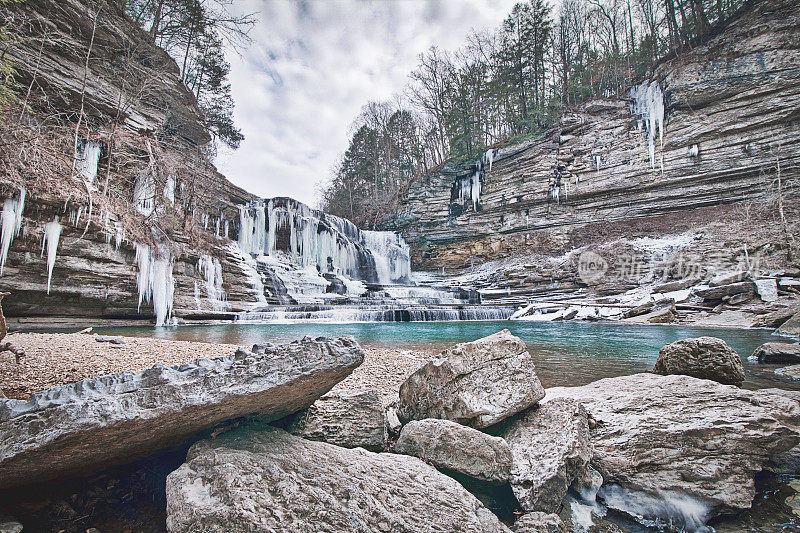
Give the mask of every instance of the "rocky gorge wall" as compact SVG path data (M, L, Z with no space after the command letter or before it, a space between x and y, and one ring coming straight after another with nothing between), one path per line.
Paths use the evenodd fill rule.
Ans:
M736 225L755 234L766 227L777 225L778 165L785 209L796 207L796 185L800 164L800 11L795 1L767 0L755 4L702 45L658 65L653 76L621 98L591 100L564 115L559 126L539 140L504 145L493 152L493 161L468 168L449 168L428 175L412 185L398 213L388 227L399 229L412 247L415 268L457 270L490 260L532 251L559 256L577 245L603 242L605 232L619 237L670 234L680 230L682 214L703 212L700 222L724 222L731 212L723 205L758 203L769 215ZM479 199L465 198L460 186L483 167ZM789 229L798 230L789 215ZM734 240L743 236L730 232Z
M205 317L245 310L257 301L248 271L242 269L242 259L229 243L238 237L239 207L255 197L231 183L212 166L208 153L209 135L193 94L181 83L179 66L125 15L119 2L88 3L78 0L31 0L4 6L20 35L6 51L16 71L20 104L4 112L4 145L0 168L0 196L5 199L3 226L4 253L0 288L12 294L4 300L4 311L23 327L43 323L58 326L57 316L71 323L76 318L153 320L155 306L174 294L173 315L180 317ZM11 211L25 190L15 235L6 232L6 211ZM53 263L49 265L44 241L47 226L56 221ZM161 277L145 271L160 260L170 267Z

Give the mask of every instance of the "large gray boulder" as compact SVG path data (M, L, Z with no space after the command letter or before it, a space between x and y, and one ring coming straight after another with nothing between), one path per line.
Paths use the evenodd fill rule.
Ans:
M483 428L497 423L533 405L544 396L544 390L535 372L533 361L523 341L505 329L495 334L472 342L460 344L448 349L414 373L401 385L399 414L402 420L433 418L448 419L476 428Z
M655 517L681 524L703 522L718 514L750 508L755 492L753 477L767 466L771 457L792 448L800 441L800 404L793 399L767 392L749 391L687 376L638 374L630 376L603 379L582 387L548 389L546 402L567 397L581 402L597 424L590 436L595 449L592 464L605 479L599 496L618 502L625 499L612 497L628 493L628 503L656 499L661 505L650 506Z
M798 312L782 324L775 332L780 334L796 336L800 335L800 312Z
M668 375L672 374L693 376L702 379L710 379L724 384L739 385L745 380L745 371L740 356L724 340L712 337L700 337L684 339L666 345L661 348L653 370L655 374Z
M706 288L699 288L694 290L695 294L705 299L720 299L726 296L732 296L737 294L750 293L755 293L756 287L754 283L750 281L743 281L740 282Z
M290 433L312 440L322 441L348 448L362 447L372 451L384 451L387 445L388 435L386 412L383 406L380 395L375 389L353 392L330 393L317 400L308 409L298 413L288 428Z
M751 358L756 360L760 363L800 363L800 344L770 342L760 345L753 353Z
M583 475L592 457L592 446L590 440L587 413L582 404L570 399L557 399L530 409L518 418L503 434L511 449L513 464L511 475L512 490L523 510L529 511L556 512L573 481Z
M510 477L513 459L508 443L504 439L488 435L477 430L448 420L426 419L419 421L412 421L405 425L393 450L393 452L417 457L438 468L450 470L483 481L499 484L507 482Z
M363 363L364 352L351 336L337 339L307 339L273 347L258 356L239 349L235 355L212 360L204 359L176 367L156 366L139 374L129 372L83 381L32 395L30 401L0 400L0 488L88 473L131 461L180 443L197 432L211 428L223 421L257 413L269 420L281 418L307 407Z
M800 312L800 301L787 307L780 308L765 315L760 317L753 323L753 327L760 327L777 328L787 321L795 315Z
M345 533L381 531L392 532L444 531L487 532L508 532L507 528L471 494L456 481L414 457L387 453L377 454L359 448L348 449L296 437L276 428L249 426L226 433L215 439L198 442L190 449L186 463L168 476L166 489L167 505L167 529L170 533L250 531L272 531Z

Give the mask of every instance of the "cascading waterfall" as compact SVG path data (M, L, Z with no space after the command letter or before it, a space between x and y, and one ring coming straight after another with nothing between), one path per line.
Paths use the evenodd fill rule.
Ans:
M47 252L47 295L50 291L52 274L56 258L58 246L62 229L61 225L58 221L57 215L53 221L46 224L44 228L42 248L42 256L44 256L45 248Z
M655 168L655 141L657 132L662 150L663 148L663 140L665 115L664 96L658 80L650 82L645 82L630 89L629 96L632 100L630 105L632 114L639 117L638 126L640 130L643 124L646 132L651 168ZM662 156L661 165L663 172L663 158Z
M21 187L19 197L15 199L10 198L5 200L0 221L2 225L0 232L0 276L2 276L9 250L14 238L18 235L22 226L24 205L25 205L26 189Z
M373 255L379 283L383 285L389 285L399 280L409 280L411 275L410 260L410 251L408 246L399 234L393 232L363 231L364 242Z
M135 243L137 268L137 284L139 299L139 310L142 303L152 302L156 319L156 326L163 326L169 318L173 307L175 282L172 272L172 261L168 253L161 257L156 257L148 245Z
M387 304L378 306L364 307L320 305L292 306L277 307L239 315L236 321L247 322L318 322L325 323L368 322L414 322L505 320L515 311L510 307L492 307L470 306L449 307L443 306L408 306Z
M98 169L98 165L102 148L101 144L91 141L87 141L83 143L82 151L75 155L77 162L77 168L79 176L83 177L88 183L93 183L97 175Z

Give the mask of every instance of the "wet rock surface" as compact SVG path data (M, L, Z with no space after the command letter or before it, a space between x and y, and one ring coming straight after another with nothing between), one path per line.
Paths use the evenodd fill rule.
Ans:
M587 412L579 402L569 399L557 399L529 409L513 422L503 435L509 445L513 458L511 481L513 491L522 508L527 511L556 512L573 481L583 474L592 457L592 445L590 441Z
M668 344L661 348L653 372L657 374L666 375L675 374L691 376L702 379L709 379L723 384L740 385L745 379L745 371L739 354L724 341L713 337L700 337L681 340Z
M529 512L520 517L512 526L513 533L567 533L567 528L557 514L549 514L541 512Z
M660 506L652 507L661 518L687 524L701 522L721 513L750 508L754 494L754 476L768 464L771 456L789 450L800 441L800 405L793 399L769 392L749 391L687 376L638 374L630 376L604 379L582 387L549 388L546 402L562 397L580 401L597 424L590 434L595 453L592 464L605 480L599 495L612 507L620 501L639 502L658 501Z
M358 392L329 393L316 401L307 409L292 416L292 421L287 429L290 433L307 439L326 442L347 448L361 447L371 451L379 452L386 448L388 436L386 413L377 390L356 391Z
M277 419L307 407L353 371L364 359L363 351L352 337L307 339L275 347L262 356L239 350L235 355L211 360L205 359L171 368L159 364L139 374L130 372L92 379L34 394L29 402L18 400L0 400L0 488L86 474L133 460L177 444L193 434L227 420L256 413L267 419Z
M753 353L751 357L761 363L800 363L800 344L769 342L771 343L765 343L758 347Z
M406 420L433 418L447 419L477 428L483 428L497 423L533 405L544 396L544 391L536 374L532 359L524 343L506 329L495 334L473 342L460 344L443 352L409 377L400 387L400 418Z
M392 451L396 453L417 457L438 468L449 470L483 481L500 484L508 481L511 473L513 459L508 443L502 438L491 436L476 430L451 421L436 419L427 419L419 421L411 421L403 427L399 438Z
M408 532L423 531L508 532L507 528L489 511L457 482L416 458L397 454L377 454L360 449L347 449L324 443L305 440L268 427L242 428L210 441L201 441L190 450L186 463L167 477L167 530L173 533L196 531L249 531L260 530L349 532L356 531L387 531Z

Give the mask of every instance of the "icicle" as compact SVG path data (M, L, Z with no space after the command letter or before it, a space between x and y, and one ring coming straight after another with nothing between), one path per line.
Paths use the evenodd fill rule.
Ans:
M490 149L485 152L483 159L485 165L488 165L488 171L491 171L494 158L495 154L495 150L494 149Z
M660 145L663 150L663 140L665 113L664 98L659 82L655 80L651 82L646 82L634 87L629 92L629 96L634 100L631 104L631 112L642 120L646 129L649 155L651 164L651 168L655 168L655 144L656 132L658 132ZM638 123L637 128L641 130Z
M197 266L198 270L203 276L207 296L215 308L224 307L219 304L225 301L225 293L223 289L223 280L222 267L219 259L206 255L200 257Z
M0 230L0 276L2 276L4 270L4 266L13 240L19 233L22 226L24 205L26 196L26 189L21 187L18 199L5 199L4 206L0 220L2 224L2 230Z
M125 229L123 225L119 222L115 222L115 250L119 250L120 245L124 239L125 235Z
M164 258L156 258L148 245L135 243L137 268L137 285L139 296L139 311L142 303L152 301L156 320L156 326L163 326L170 316L173 308L175 282L172 272L172 262L168 253Z
M153 211L155 206L154 203L156 190L154 181L150 172L146 172L138 176L134 187L133 196L133 201L136 208L139 212L145 216L149 216Z
M76 154L76 158L78 161L78 167L79 175L90 183L93 183L97 175L98 169L98 165L101 153L101 144L90 141L86 141L83 146L83 150L81 154Z
M699 146L696 144L694 144L690 146L688 150L689 156L694 158L698 157L699 153Z
M598 173L601 169L601 156L599 155L595 155L595 159L596 169Z
M53 221L46 224L44 228L42 255L43 255L46 247L47 255L47 295L50 291L52 273L56 258L62 227L58 221L57 215Z
M163 193L165 198L172 204L174 205L175 201L175 179L173 175L169 175L166 181Z

